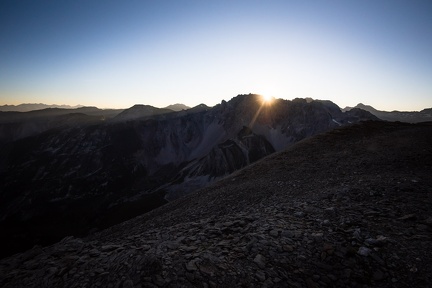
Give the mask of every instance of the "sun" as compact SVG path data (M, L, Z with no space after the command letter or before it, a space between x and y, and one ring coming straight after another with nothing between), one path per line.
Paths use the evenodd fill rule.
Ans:
M261 95L262 99L263 102L267 104L270 104L273 100L274 98L272 96L266 95Z

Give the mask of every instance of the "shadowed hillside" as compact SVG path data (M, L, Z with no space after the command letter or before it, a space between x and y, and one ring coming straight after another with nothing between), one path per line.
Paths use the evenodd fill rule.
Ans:
M135 105L107 121L88 115L62 115L63 109L32 111L22 115L37 115L57 126L29 137L7 142L0 146L0 228L8 236L0 250L0 257L29 248L36 244L45 245L53 243L68 235L82 236L93 230L105 228L144 213L207 185L272 153L285 148L305 138L345 125L376 118L368 112L357 109L343 113L338 106L329 101L307 101L303 99L285 100L275 98L271 105L264 103L260 95L248 94L235 97L211 108L203 105L179 112L142 105ZM47 118L46 113L54 113L53 118ZM94 108L79 108L84 112ZM62 118L66 124L58 126Z
M276 153L213 184L134 219L82 239L69 237L50 247L36 247L26 252L0 261L1 286L6 287L78 286L159 287L428 287L432 281L432 214L432 181L430 174L432 167L432 123L412 124L377 122L367 122L334 130L302 141L281 152Z

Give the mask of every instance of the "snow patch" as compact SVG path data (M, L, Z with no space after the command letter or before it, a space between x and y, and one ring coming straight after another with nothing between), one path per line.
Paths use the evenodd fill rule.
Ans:
M342 124L334 119L332 119L332 121L340 126L342 126Z

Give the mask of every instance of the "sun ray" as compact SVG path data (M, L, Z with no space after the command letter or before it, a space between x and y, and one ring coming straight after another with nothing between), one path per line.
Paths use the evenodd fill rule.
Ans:
M264 106L269 105L271 105L274 99L274 97L266 95L260 95L261 99L262 102L250 123L249 122L249 126L251 129L254 125Z

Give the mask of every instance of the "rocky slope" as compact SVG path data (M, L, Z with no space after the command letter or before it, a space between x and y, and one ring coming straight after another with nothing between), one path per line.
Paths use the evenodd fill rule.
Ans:
M0 286L5 287L263 287L429 287L432 282L432 181L430 174L432 167L432 123L412 124L377 122L367 122L362 124L341 128L307 139L251 165L212 185L129 221L82 239L69 237L50 247L36 247L26 252L0 261Z
M186 111L165 113L165 109L158 109L147 106L135 106L123 112L111 121L88 122L78 125L67 125L2 145L0 151L0 228L8 236L0 250L0 255L7 255L35 245L52 243L67 235L84 235L91 230L103 228L141 214L201 187L276 151L283 149L304 138L347 124L374 118L370 113L356 109L343 113L338 106L328 101L307 101L301 98L290 101L279 99L269 105L263 104L259 95L240 95L211 109L203 104Z
M410 123L414 123L432 121L432 108L424 109L420 111L380 111L369 105L365 105L359 102L354 108L363 109L361 110L367 111L374 115L380 119L387 121L397 121ZM350 107L347 107L342 110L347 111L354 109Z

